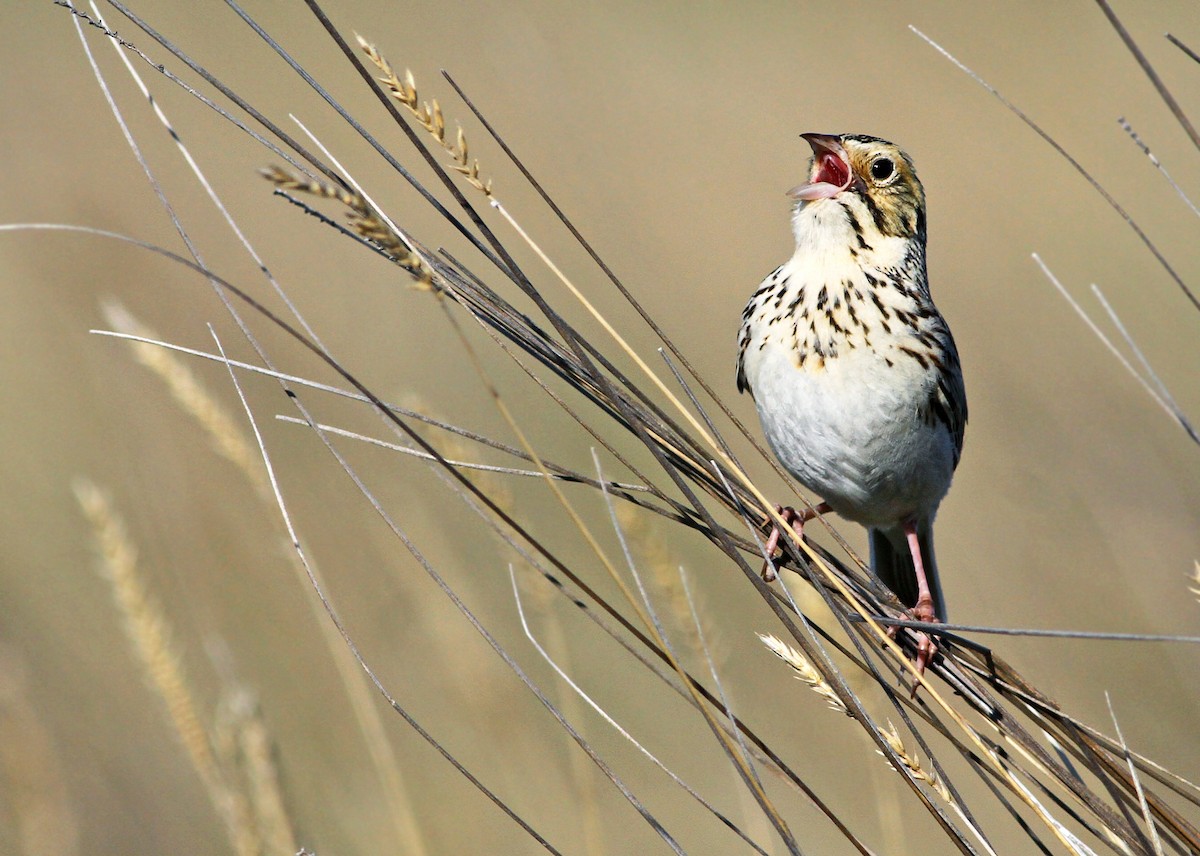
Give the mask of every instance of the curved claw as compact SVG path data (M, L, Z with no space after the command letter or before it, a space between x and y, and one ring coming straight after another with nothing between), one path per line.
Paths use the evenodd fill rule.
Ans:
M765 582L770 583L776 580L778 575L773 557L782 536L782 531L778 525L774 525L764 548L766 559L760 574ZM796 522L799 521L799 529L797 533L802 538L803 521L793 508L776 505L775 510L789 526L796 530Z
M822 502L811 508L800 512L791 507L775 506L775 510L793 531L797 541L803 540L803 528L806 523L820 514L828 513L832 510L826 502ZM766 559L761 574L764 582L770 583L778 578L777 567L774 557L783 533L778 525L774 525L764 548Z

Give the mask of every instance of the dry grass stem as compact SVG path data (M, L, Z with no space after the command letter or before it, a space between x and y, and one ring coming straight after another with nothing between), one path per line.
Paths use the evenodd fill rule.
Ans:
M995 853L990 835L1008 851L1013 839L991 829L997 814L1012 816L1009 832L1047 852L1150 854L1149 835L1161 836L1163 852L1200 852L1200 831L1185 814L1200 803L1181 781L1066 713L992 651L963 637L972 627L939 627L940 654L922 675L912 662L917 630L907 625L888 634L880 623L904 614L893 598L879 592L855 555L798 539L784 545L779 567L796 573L797 597L785 586L768 586L758 574L761 522L787 526L754 480L728 422L705 412L717 395L701 401L677 371L686 398L650 368L618 312L604 313L587 271L566 273L546 251L554 239L518 221L495 196L460 128L452 134L437 99L423 101L411 72L398 73L370 42L357 36L365 61L312 0L308 5L423 161L455 202L444 204L330 96L320 93L441 214L450 230L480 251L478 270L408 233L409 223L392 216L313 133L303 145L264 120L261 124L308 169L263 169L280 194L307 194L346 207L350 226L337 226L349 247L381 250L437 298L462 349L454 368L474 370L483 385L473 404L492 404L515 440L512 448L464 430L451 436L416 426L421 417L389 405L326 350L309 327L282 321L241 286L208 277L322 359L427 461L443 484L505 544L615 640L626 656L647 665L659 689L691 703L686 722L734 772L776 847L799 854L792 811L761 783L757 767L767 766L810 800L852 848L869 854L847 818L824 804L814 785L792 770L782 753L759 738L736 677L718 669L704 640L721 610L706 610L703 626L686 578L675 576L674 541L644 525L646 509L662 515L681 536L703 541L705 573L732 573L751 607L771 609L776 633L757 635L825 704L851 718L895 771L893 790L928 812L947 841L963 852ZM82 481L75 490L95 533L131 640L240 854L263 849L295 853L296 844L262 718L242 697L214 738L206 732L162 615L138 574L135 551L106 495ZM366 674L399 715L540 845L541 836L401 708L334 609L283 499L260 435L261 461L236 425L167 350L136 344L135 352L265 497L273 491L319 622L376 763L398 827L417 825L388 736L361 674ZM295 398L300 411L361 495L462 616L548 711L575 748L578 781L604 781L580 760L586 757L676 853L684 848L572 724L580 701L573 696L559 709L528 675L496 629L458 595L407 533L406 526L349 464L329 435L361 437L325 427ZM464 328L464 311L542 392L569 417L567 432L503 388L494 360ZM596 452L594 479L546 461L542 436L565 444L585 437L622 464L621 484L607 482ZM1157 402L1196 435L1119 321L1109 312L1133 357L1100 337ZM570 646L563 627L550 625L539 651L570 686L588 685L566 674ZM1000 100L1069 160L1175 276L1137 225L1068 153L1004 98ZM529 470L466 465L468 441L533 462ZM609 842L598 789L580 818L588 844L599 851ZM483 194L505 222L498 238L464 196L459 177ZM547 515L520 500L542 486L502 479L501 473L541 476L556 503ZM685 638L665 613L680 620L707 670L691 673L671 641ZM601 530L591 490L601 491L625 560L624 568ZM463 91L457 91L535 189L540 187ZM151 336L118 306L109 321L128 335ZM864 752L863 777L888 774ZM1188 589L1200 599L1200 564L1197 560ZM652 575L663 587L650 598L642 579ZM528 271L514 260L531 252L537 258ZM398 848L422 849L394 830ZM911 678L920 697L897 686ZM263 36L284 60L294 59ZM502 295L519 289L515 305Z
M381 714L370 691L368 678L354 652L345 643L341 627L325 613L326 601L321 593L326 587L316 564L306 558L291 523L274 477L273 466L235 372L215 332L210 326L215 343L254 432L260 457L272 487L271 495L276 502L294 549L291 565L301 588L311 595L306 600L316 625L336 667L346 696L350 702L365 744L380 780L395 828L396 838L406 853L422 856L427 849L405 780L398 765L394 750L387 736ZM279 831L278 825L268 816L274 830ZM301 407L307 419L311 415ZM259 796L255 788L251 798Z
M700 652L700 636L705 637L711 656L718 661L723 660L720 629L708 610L698 610L701 627L697 628L691 617L691 611L679 572L679 563L670 550L671 541L656 521L648 518L636 506L622 505L615 508L617 523L632 551L637 554L639 566L645 569L645 577L653 582L657 592L666 603L665 610L678 620L678 631L693 651Z
M417 396L409 396L401 401L406 409L427 419L413 427L436 451L449 465L472 470L474 483L506 512L515 513L516 509L513 492L502 475L517 472L466 462L472 451L466 439L459 435L431 429L434 423L447 424L440 414L425 401ZM429 454L413 448L401 449L392 444L387 445L415 455L433 459ZM518 471L527 476L545 478L543 471ZM505 544L502 549L509 550Z
M820 554L802 541L795 545L832 585L848 609L864 617L866 628L885 649L898 668L906 670L945 716L959 728L1011 790L1061 837L1062 825L1047 813L1015 777L1009 766L998 759L987 742L914 666L896 640L892 639L872 617L877 611L866 607L861 590L850 584L843 571L835 571ZM492 206L502 214L525 244L538 255L554 277L561 282L651 381L701 439L702 444L714 452L746 491L756 498L762 511L783 526L765 496L729 457L690 410L686 408L576 285L570 280L521 225L497 200L492 199ZM1002 723L994 722L992 727L1023 761L1043 775L1053 775L1028 735L1011 732ZM433 135L444 142L444 124L434 107L416 108L416 86L396 80L392 93L418 111L418 117ZM572 517L577 528L619 586L624 587L595 541L562 495L558 500ZM649 442L660 443L667 455L687 458L688 452L680 448L674 438L648 426ZM625 596L659 645L663 644L656 628L652 629L639 605L624 591ZM491 395L512 428L523 437L494 389ZM521 443L536 462L537 455L523 438ZM473 364L481 371L480 361L468 347ZM396 79L388 67L384 74ZM876 740L887 739L880 732ZM941 784L947 794L953 791ZM677 671L679 666L669 657Z

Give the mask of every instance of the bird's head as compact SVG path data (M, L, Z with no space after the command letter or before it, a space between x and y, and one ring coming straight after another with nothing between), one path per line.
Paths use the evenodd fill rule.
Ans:
M910 158L896 145L878 138L862 135L832 135L807 133L801 135L813 149L813 158L808 181L790 190L787 195L803 204L836 199L844 203L860 205L868 211L877 229L884 235L905 238L925 238L925 195Z

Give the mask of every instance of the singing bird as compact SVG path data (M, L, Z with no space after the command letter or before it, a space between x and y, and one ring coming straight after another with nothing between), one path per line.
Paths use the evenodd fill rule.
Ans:
M927 277L925 193L909 157L894 144L868 135L802 134L814 152L808 180L788 192L794 203L795 254L763 281L744 309L738 341L737 386L753 397L768 443L785 468L822 500L816 511L832 511L869 529L871 571L922 621L945 621L946 613L934 556L932 525L960 458L967 419L967 402L959 358L949 327L932 301ZM922 671L937 649L922 633L916 666ZM798 536L812 513L787 510Z

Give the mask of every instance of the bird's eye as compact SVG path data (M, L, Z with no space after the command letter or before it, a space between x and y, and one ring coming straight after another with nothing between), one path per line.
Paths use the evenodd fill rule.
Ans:
M881 157L874 161L870 167L870 171L873 178L878 182L882 182L887 180L893 176L895 172L895 167L893 161L886 157Z

